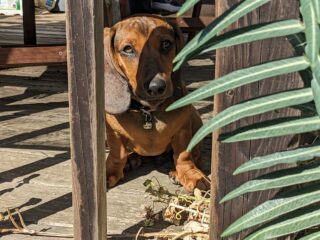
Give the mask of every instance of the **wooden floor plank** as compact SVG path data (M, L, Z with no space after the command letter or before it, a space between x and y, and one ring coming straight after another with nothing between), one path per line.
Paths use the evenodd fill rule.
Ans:
M66 66L55 66L51 67L40 66L19 68L0 69L0 202L0 212L6 206L18 207L33 198L41 199L41 203L35 201L33 205L23 206L21 210L31 228L56 232L72 233L72 212L70 206L71 179L70 162L68 151L69 147L68 108ZM164 185L173 191L180 188L169 182L167 174L172 166L168 163L159 167L149 161L136 171L127 174L121 184L109 191L107 204L108 214L108 234L136 233L142 225L144 211L142 205L152 205L150 199L143 197L145 188L142 183L146 179L155 177ZM213 79L213 54L209 54L190 61L182 68L182 77L185 81L190 91L204 85L208 80ZM45 33L50 26L59 26L52 33L53 38L48 41L48 35L40 33L40 42L49 43L53 42L58 43L64 40L64 35L59 36L64 16L59 14L53 16L49 14L44 16L37 15L37 29ZM204 100L197 103L196 106L204 122L212 117L212 102ZM209 135L205 140L203 146L203 157L206 164L210 164L211 139ZM53 238L32 237L12 235L0 238L7 240L48 240ZM3 24L10 24L19 25L19 16L7 17L0 16L0 29ZM163 223L158 223L152 228L146 228L146 231L167 229L167 225ZM0 45L4 38L0 31ZM9 34L6 39L17 39ZM156 206L159 211L161 206Z

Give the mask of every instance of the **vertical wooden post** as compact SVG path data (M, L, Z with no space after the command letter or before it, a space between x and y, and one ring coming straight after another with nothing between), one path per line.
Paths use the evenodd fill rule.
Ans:
M121 19L127 18L131 13L130 5L130 1L128 0L119 0L120 12Z
M112 3L112 14L113 12L112 21L112 25L113 25L118 22L121 21L122 17L121 16L121 12L120 1L118 0L113 0Z
M23 5L22 7L23 9L23 26L24 40L24 44L33 45L37 44L36 43L36 33L35 14L35 9L34 0L24 0L22 1Z
M68 0L66 17L67 25L67 45L68 67L69 95L70 110L71 142L72 171L73 179L73 199L74 221L74 239L81 240L91 240L106 239L106 187L104 141L105 136L104 121L104 85L103 44L103 1L99 0L87 0L83 1L75 0Z
M265 200L273 196L275 191L264 192L244 195L222 205L219 204L219 200L227 193L234 189L246 181L262 174L262 171L234 176L232 174L235 169L240 165L255 156L265 155L273 152L286 149L288 143L290 138L286 137L262 140L258 141L249 141L232 144L222 144L217 141L217 137L220 132L215 132L213 138L212 169L212 197L211 202L212 206L211 221L210 239L220 239L220 235L224 229L241 216ZM283 38L277 38L229 48L218 50L216 56L216 78L238 69L277 59L294 55L292 49L288 42ZM214 112L220 112L230 106L244 100L296 87L300 84L299 78L297 74L286 75L262 81L221 94L215 97ZM231 26L229 30L234 29L253 24L282 19L295 18L299 18L299 10L298 1L276 0L278 1L272 1L242 18L236 23ZM295 113L288 110L281 110L241 120L222 129L221 132L229 132L246 125L267 120L273 118L277 118ZM216 2L216 16L220 16L224 12L241 0L220 0ZM231 237L227 239L243 239L246 232L241 235Z
M107 0L103 0L104 16L104 27L111 27L112 25L112 7L111 9L112 2Z
M193 18L198 17L200 16L202 5L202 0L201 0L193 7L192 16ZM196 32L190 32L188 35L188 41L190 41L196 34Z
M104 26L107 27L112 27L113 25L121 20L120 4L119 0L108 0L110 1L104 0Z

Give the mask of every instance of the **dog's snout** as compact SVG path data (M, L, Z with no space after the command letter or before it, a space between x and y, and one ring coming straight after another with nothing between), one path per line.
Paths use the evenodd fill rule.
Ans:
M166 82L162 79L152 79L149 84L148 87L148 93L152 96L160 95L160 94L164 93L164 92L166 88Z

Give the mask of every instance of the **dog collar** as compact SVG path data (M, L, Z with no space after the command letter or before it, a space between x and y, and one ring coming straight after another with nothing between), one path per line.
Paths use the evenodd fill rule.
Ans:
M153 116L151 112L145 109L143 105L136 101L137 100L132 99L130 107L130 110L136 110L141 112L143 120L143 125L142 125L144 129L148 130L152 129L153 125Z

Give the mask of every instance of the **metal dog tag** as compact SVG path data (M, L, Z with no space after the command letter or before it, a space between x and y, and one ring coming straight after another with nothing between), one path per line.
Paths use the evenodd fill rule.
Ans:
M144 129L148 130L152 129L153 125L152 121L153 117L151 113L143 109L141 109L142 114L144 118L144 122L143 127Z
M153 125L152 122L146 122L143 124L143 128L147 130L148 130L152 129Z

